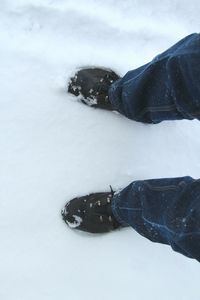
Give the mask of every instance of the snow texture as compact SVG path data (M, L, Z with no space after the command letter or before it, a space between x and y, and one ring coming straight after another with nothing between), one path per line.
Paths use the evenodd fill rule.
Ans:
M70 222L66 220L66 222L70 228L74 228L79 227L83 220L82 219L82 218L76 215L73 215L74 219L74 222Z
M97 235L75 232L69 228L61 219L60 212L66 201L74 197L97 191L108 191L110 183L115 189L122 188L132 181L138 179L191 175L196 178L200 177L200 123L196 121L165 122L158 125L146 125L133 122L118 114L94 109L76 102L75 98L66 93L66 82L80 66L104 66L112 69L121 75L149 61L155 56L186 35L199 30L200 24L199 12L200 4L199 0L150 0L1 0L0 5L0 142L0 235L1 239L0 256L0 299L5 300L67 300L119 300L123 299L152 300L199 300L200 294L199 286L200 270L199 263L174 252L168 246L151 243L129 228L109 234Z

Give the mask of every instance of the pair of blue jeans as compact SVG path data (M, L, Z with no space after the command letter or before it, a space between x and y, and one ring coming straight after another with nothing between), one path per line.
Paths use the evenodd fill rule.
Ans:
M109 90L109 97L114 108L122 114L133 120L148 123L158 123L164 120L193 119L200 119L200 34L191 34L183 39L163 53L154 58L151 62L135 70L129 71L125 76L114 83ZM200 181L187 176L186 177L176 178L153 179L133 182L114 196L112 203L112 207L113 213L118 221L125 226L131 226L139 233L152 241L170 245L172 249L191 258L200 261Z

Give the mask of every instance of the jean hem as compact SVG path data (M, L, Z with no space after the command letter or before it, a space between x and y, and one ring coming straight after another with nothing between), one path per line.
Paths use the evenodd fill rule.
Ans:
M124 111L123 111L120 109L119 100L117 96L116 95L116 89L119 88L115 86L116 82L114 82L110 87L108 94L109 94L109 100L114 110L118 112L123 115L125 115Z
M129 224L123 220L120 214L119 209L120 211L119 204L119 200L118 195L114 195L113 199L112 200L111 208L114 216L115 218L120 224L121 225L124 227L130 226L130 224Z

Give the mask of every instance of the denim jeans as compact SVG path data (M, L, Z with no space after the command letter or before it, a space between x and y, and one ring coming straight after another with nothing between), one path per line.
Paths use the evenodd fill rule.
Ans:
M114 108L122 114L133 120L148 123L158 123L164 120L193 119L195 118L200 119L200 34L193 34L186 37L163 53L157 56L149 63L139 68L128 72L125 76L114 83L109 90L109 98Z
M114 83L111 87L109 93L110 98L113 105L120 113L133 120L148 123L158 123L164 120L191 119L200 118L200 34L192 34L177 43L166 51L155 58L149 63L135 70L128 72L125 76ZM135 181L119 192L115 194L112 203L112 207L113 213L118 221L124 226L131 226L139 233L152 241L170 245L172 249L189 257L200 261L200 179L196 180L190 177L184 177L180 178L172 178L154 179L139 181Z
M170 245L174 250L183 254L191 258L194 258L200 261L200 180L196 180L190 177L181 177L183 178L155 179L139 181L135 181L114 196L112 203L112 211L117 220L124 226L131 226L140 234L152 241Z

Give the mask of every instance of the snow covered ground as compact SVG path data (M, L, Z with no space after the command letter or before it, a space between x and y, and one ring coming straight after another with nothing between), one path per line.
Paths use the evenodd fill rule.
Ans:
M66 81L77 67L91 65L111 67L121 75L127 71L147 62L157 54L186 35L199 30L200 20L199 16L200 6L199 0L163 0L72 0L1 0L0 7L0 186L0 299L5 300L103 300L135 299L140 300L199 300L200 294L199 286L200 270L199 263L173 252L170 247L152 243L140 236L131 229L126 229L109 234L97 236L70 231L60 218L60 210L66 201L75 196L91 192L108 190L111 183L114 189L120 188L137 179L190 175L196 178L200 177L200 143L199 139L200 123L196 121L165 122L158 125L145 125L133 122L117 114L92 109L78 103L66 91Z

